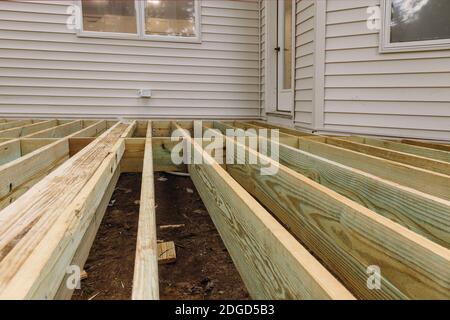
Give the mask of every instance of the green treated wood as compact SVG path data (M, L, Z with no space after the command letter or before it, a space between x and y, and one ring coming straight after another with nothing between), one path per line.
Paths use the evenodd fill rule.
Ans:
M441 150L435 150L435 149L418 146L411 145L399 142L386 140L376 139L371 138L367 137L357 136L352 136L350 137L344 137L339 139L349 140L360 143L369 145L393 150L411 154L432 159L446 162L450 162L450 152Z
M244 188L268 208L337 276L357 297L368 299L405 299L409 298L418 299L425 298L446 299L450 298L450 251L421 236L326 188L281 164L276 175L260 175L261 165L227 165L227 170ZM367 286L367 268L372 265L380 266L383 285L380 290L369 290ZM248 153L258 153L247 148Z
M192 179L238 270L252 297L256 299L353 299L354 297L297 241L259 204L216 163L207 155L203 153L212 164L189 165L189 170ZM203 152L199 146L189 139L189 145L195 145L196 152Z
M350 141L343 139L326 137L324 143L344 148L358 152L406 164L427 170L448 175L450 175L450 163L448 162L432 159L403 152L396 151L384 148L356 142Z
M26 125L25 126L13 128L1 131L0 132L0 138L18 138L24 136L50 128L58 125L58 121L56 120L47 120L49 121L44 121Z
M277 144L279 149L279 157L280 163L290 168L356 202L388 218L445 247L450 249L450 202L389 181L364 172L282 144ZM213 125L223 133L231 126L216 121ZM269 142L267 143L269 155L271 151Z
M339 147L306 139L299 138L299 149L306 151L325 158L360 170L397 183L441 198L446 200L450 200L450 176L426 170L412 166L389 160L365 154Z
M440 143L427 142L416 140L403 139L402 138L401 143L407 144L420 146L434 149L439 150L450 152L450 142L449 140L448 144Z

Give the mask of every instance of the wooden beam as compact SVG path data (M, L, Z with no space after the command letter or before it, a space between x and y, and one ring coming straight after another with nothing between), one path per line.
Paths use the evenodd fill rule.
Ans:
M103 218L117 183L120 176L120 168L117 166L115 172L106 190L89 226L84 235L70 264L70 265L78 266L82 271L88 258L90 251ZM54 298L56 300L67 300L71 299L74 290L67 286L67 281L71 274L66 274L57 291Z
M243 280L251 296L256 299L353 299L354 297L284 228L219 165L196 143L186 134L184 140L196 152L200 153L209 164L192 164L188 166L191 177Z
M270 129L277 129L282 133L284 133L297 136L306 137L313 137L317 135L309 133L308 132L304 132L290 128L287 128L283 126L279 125L274 125L261 121L246 121L242 123L254 125L255 126L262 127Z
M432 159L403 152L396 151L384 148L361 143L354 142L342 139L326 137L324 143L325 143L373 156L378 157L405 164L431 171L447 175L450 175L450 163L448 162Z
M106 120L102 120L94 123L81 130L74 133L68 136L68 138L81 138L96 137L107 129L107 124Z
M83 129L83 120L76 120L64 124L58 125L58 126L43 130L30 135L25 136L25 137L30 138L62 138L67 136L73 133Z
M54 297L79 244L95 213L120 161L124 150L124 141L120 137L128 126L118 123L88 146L42 180L23 196L21 201L16 202L0 212L0 298L19 299L50 299Z
M279 162L284 165L360 204L388 218L445 247L450 249L450 202L389 181L367 173L285 145L272 142L273 146L278 146ZM216 121L213 126L224 134L226 129L234 128L226 124ZM267 145L267 154L271 154L271 145L268 140L260 137L261 142Z
M0 166L0 210L4 208L13 202L27 191L38 182L62 163L69 158L69 148L67 140L59 140L6 164Z
M69 142L70 157L71 157L80 151L96 139L95 137L92 137L88 138L68 138Z
M51 128L58 125L58 120L47 120L49 121L44 121L26 125L21 127L13 128L1 131L0 132L0 138L19 138L23 136L29 135L36 132Z
M136 253L133 282L132 297L133 300L159 300L158 260L158 252L156 230L155 203L154 188L153 166L152 143L152 133L151 122L148 122L145 143L145 152L143 164L142 182L140 204L136 249Z
M171 156L171 152L173 148L178 142L171 142L171 138L163 137L152 137L153 168L153 172L186 172L188 168L183 164L177 165L172 162ZM145 138L126 138L125 141L126 149L122 160L121 167L122 172L127 173L127 172L140 173L143 169L143 162L145 146Z
M365 154L339 147L327 144L310 139L298 137L298 148L300 149L327 159L340 163L397 183L441 198L446 200L450 200L450 176L426 170L412 166L389 160ZM241 124L237 121L236 124Z
M35 121L31 120L18 120L14 121L9 121L1 123L0 124L0 131L1 131L12 128L21 127L30 124L35 123Z
M0 165L2 165L14 160L20 157L21 155L21 149L20 140L12 140L0 144Z
M411 145L394 141L375 139L367 137L357 136L351 136L349 137L341 137L338 139L349 140L355 142L369 145L382 148L388 149L419 156L428 158L440 161L450 162L450 151L437 150L429 148L418 146Z
M423 147L430 148L438 150L442 150L448 152L450 152L450 144L445 144L428 142L416 140L403 139L399 142L406 144L414 145Z
M448 299L450 295L450 251L394 222L352 201L261 154L238 143L227 137L228 141L245 149L247 154L255 156L273 166L278 166L278 172L273 175L261 175L262 164L227 165L227 170L244 188L264 205L298 237L343 283L357 297L365 299L375 299L379 298L390 299ZM367 285L367 269L374 265L381 269L381 288L377 290L370 290Z

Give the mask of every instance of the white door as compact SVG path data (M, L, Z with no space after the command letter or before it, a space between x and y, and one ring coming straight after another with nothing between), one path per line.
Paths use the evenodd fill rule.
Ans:
M294 102L294 92L293 88L294 84L294 79L293 64L295 60L293 59L294 45L293 33L294 27L294 9L293 0L278 0L278 35L277 39L278 44L275 49L277 52L277 92L278 96L277 111L292 111Z

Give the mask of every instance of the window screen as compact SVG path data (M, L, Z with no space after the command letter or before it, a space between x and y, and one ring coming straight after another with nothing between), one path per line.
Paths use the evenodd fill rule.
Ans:
M391 0L391 43L431 40L450 39L450 0Z

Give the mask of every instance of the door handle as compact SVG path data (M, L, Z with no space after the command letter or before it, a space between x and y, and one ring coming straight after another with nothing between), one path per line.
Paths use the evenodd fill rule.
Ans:
M276 52L280 52L281 48L278 46L279 47L275 47L274 49Z

